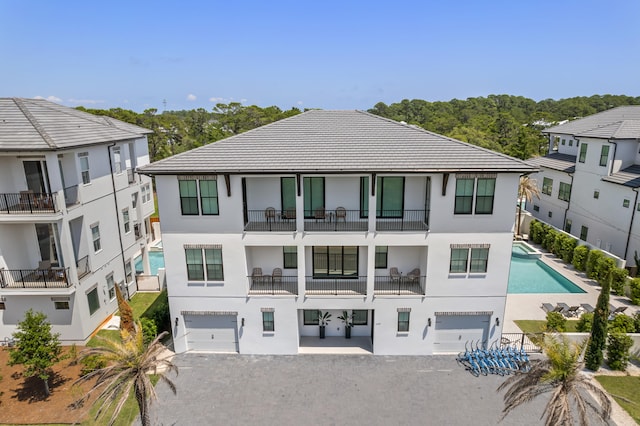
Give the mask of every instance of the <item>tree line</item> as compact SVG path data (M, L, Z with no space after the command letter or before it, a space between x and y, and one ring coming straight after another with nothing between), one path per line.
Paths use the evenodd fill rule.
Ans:
M547 140L540 134L541 130L561 121L583 117L615 107L625 105L640 105L640 98L622 95L596 95L588 97L576 97L558 100L546 99L538 102L521 96L503 95L488 95L490 96L431 102L417 99L405 100L387 105L381 101L367 111L373 114L419 126L424 129L522 159L545 154L548 146ZM236 102L226 104L218 103L210 112L203 108L188 110L159 112L155 107L140 113L120 108L104 110L79 107L82 111L111 117L149 129L154 132L148 136L150 157L154 161L271 123L301 113L300 109L293 107L286 111L276 106L260 107L255 105L245 106Z

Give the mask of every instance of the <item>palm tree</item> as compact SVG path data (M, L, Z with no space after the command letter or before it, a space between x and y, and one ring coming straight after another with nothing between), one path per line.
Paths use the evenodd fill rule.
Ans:
M584 365L582 358L586 342L579 344L571 343L564 336L561 340L551 337L541 343L547 359L533 361L531 370L526 373L519 373L507 379L503 384L498 387L499 392L507 389L504 398L505 405L501 421L516 408L523 404L531 401L541 394L551 392L551 398L547 404L542 416L546 416L545 425L574 425L574 420L573 408L578 410L578 420L581 425L588 425L587 411L591 411L601 420L606 423L611 413L611 403L606 393L599 387L592 383L592 379L581 372Z
M80 361L92 356L98 356L107 362L107 366L89 373L76 380L76 384L84 383L96 380L90 391L75 403L78 407L91 397L94 391L100 391L94 403L98 405L96 419L104 415L109 407L116 403L111 417L108 424L113 425L124 404L133 388L138 406L142 425L147 426L151 424L149 412L150 403L158 397L148 374L153 374L166 383L175 395L176 385L166 376L171 372L179 373L177 368L166 355L166 348L160 341L168 332L163 332L154 339L149 345L145 347L140 325L137 321L135 335L131 335L125 330L121 330L122 342L118 342L97 336L105 346L85 349L80 356Z
M518 212L517 231L517 235L520 235L521 211L522 210L521 203L522 198L525 198L528 202L532 201L534 196L539 199L540 197L540 192L535 179L531 179L528 175L525 175L520 177L518 192Z

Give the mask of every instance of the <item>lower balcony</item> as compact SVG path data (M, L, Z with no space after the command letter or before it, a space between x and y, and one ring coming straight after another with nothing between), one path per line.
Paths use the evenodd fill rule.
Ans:
M374 293L376 296L387 295L425 295L426 281L426 276L421 276L417 275L411 276L407 275L405 276L396 276L392 277L386 276L376 276L374 282Z
M53 267L48 269L38 269L0 270L0 287L4 289L37 289L60 288L67 288L71 286L70 280L68 278L68 268L59 268Z
M249 295L298 295L298 280L297 276L277 276L263 275L257 276L248 276L249 284Z
M319 277L307 276L305 284L305 295L347 295L362 296L366 295L366 288L367 276L341 277Z

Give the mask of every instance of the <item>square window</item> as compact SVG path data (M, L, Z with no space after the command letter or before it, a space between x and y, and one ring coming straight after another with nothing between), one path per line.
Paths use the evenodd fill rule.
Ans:
M96 287L91 290L91 291L87 293L87 297L89 309L91 315L95 313L100 307L100 304L97 287Z
M548 217L551 218L553 214L552 215L552 211L549 211L548 213Z
M303 311L304 321L304 325L319 325L319 311L317 310L305 310Z
M410 312L398 312L398 326L397 331L400 332L408 332L409 330L409 326Z
M624 199L623 202L623 206L624 208L628 208L630 205L630 200L628 199Z
M266 332L273 332L274 330L274 312L262 312L263 322L263 331Z
M54 304L56 310L68 310L70 309L69 302L67 301L55 301Z
M352 313L352 324L355 325L367 325L368 321L368 311L366 310L353 310Z
M286 269L297 269L297 246L283 246L283 267Z
M387 267L388 253L388 247L386 246L376 246L375 249L375 268L378 269L386 269Z
M595 199L599 199L599 191L597 190L595 190L593 194L593 198Z
M539 212L540 208L539 206L534 204L533 209L534 211Z

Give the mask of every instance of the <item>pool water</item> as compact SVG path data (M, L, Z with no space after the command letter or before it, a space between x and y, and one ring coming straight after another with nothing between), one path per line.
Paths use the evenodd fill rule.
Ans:
M525 254L525 255L530 253L526 248L521 245L515 245L514 243L512 250L513 253L518 254Z
M586 292L566 278L538 259L532 258L525 258L519 257L514 246L514 253L512 253L508 288L508 293L513 294L538 293L586 293Z
M158 269L160 268L164 268L164 257L162 251L149 251L148 254L149 255L150 271L152 275L157 275ZM142 256L139 256L134 259L136 273L143 273Z

